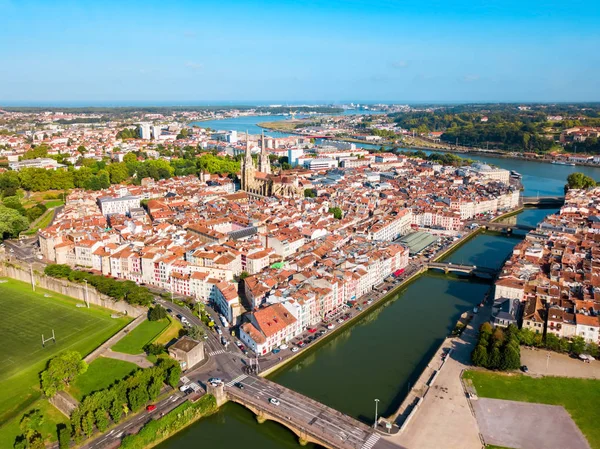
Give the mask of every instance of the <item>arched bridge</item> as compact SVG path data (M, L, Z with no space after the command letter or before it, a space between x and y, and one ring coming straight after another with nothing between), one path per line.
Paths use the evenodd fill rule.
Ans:
M521 199L524 206L530 205L549 206L560 206L564 204L565 198L564 196L523 196Z
M330 449L386 449L396 447L385 440L381 440L379 434L367 425L351 417L287 388L261 377L241 375L224 386L224 393L228 400L241 404L256 414L259 423L269 420L276 421L293 431L298 437L302 445L312 442ZM275 399L274 404L270 399Z
M486 278L494 277L498 273L497 269L486 267L471 265L454 264L447 262L430 262L426 265L428 269L435 269L442 270L446 273L453 272L459 273L463 273Z
M482 227L489 230L505 231L510 232L514 230L520 230L531 231L536 229L536 227L528 225L520 224L510 224L494 222L483 222L478 224Z

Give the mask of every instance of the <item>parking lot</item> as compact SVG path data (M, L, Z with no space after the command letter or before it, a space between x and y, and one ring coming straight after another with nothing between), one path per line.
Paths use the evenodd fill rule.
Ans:
M529 403L483 398L471 401L473 406L480 432L483 436L486 444L522 449L565 449L590 449L589 444L568 413L562 406Z

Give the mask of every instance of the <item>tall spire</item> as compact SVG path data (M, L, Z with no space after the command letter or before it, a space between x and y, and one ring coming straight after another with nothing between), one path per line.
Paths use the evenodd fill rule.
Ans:
M265 141L264 130L262 131L261 146L261 152L259 157L258 166L258 171L263 173L270 174L271 172L270 160L265 147Z

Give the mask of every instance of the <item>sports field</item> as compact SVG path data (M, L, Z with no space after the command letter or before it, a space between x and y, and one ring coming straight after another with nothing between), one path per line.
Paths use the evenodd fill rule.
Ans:
M3 340L0 346L0 410L0 423L18 419L40 398L39 383L39 373L43 370L48 359L64 350L76 350L85 356L129 322L129 318L112 319L110 311L95 307L89 308L75 307L82 302L55 293L37 289L34 293L29 284L9 279L0 279L0 334ZM57 343L49 342L44 349L41 343L42 332L47 339L52 333L54 328ZM0 443L2 442L2 431L4 426L0 424Z
M87 342L98 341L99 334L105 334L106 329L117 329L121 327L120 320L111 319L110 313L96 309L78 308L75 301L65 301L55 292L32 292L30 285L10 280L5 283L0 283L0 327L2 331L3 341L0 347L0 381L15 375L21 371L64 350L80 348ZM41 337L50 338L53 329L55 333L56 343L49 341L42 347Z

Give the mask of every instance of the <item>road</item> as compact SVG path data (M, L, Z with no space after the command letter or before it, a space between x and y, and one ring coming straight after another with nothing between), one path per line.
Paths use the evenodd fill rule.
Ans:
M117 447L120 442L125 435L136 433L140 427L153 419L157 419L170 411L185 401L186 399L181 393L177 392L164 399L156 404L156 409L152 412L148 412L144 411L130 419L119 424L114 428L105 434L89 443L82 446L81 449L99 449L109 447Z
M335 443L336 447L352 449L384 449L398 446L389 441L384 440L368 426L352 418L307 397L293 391L261 377L242 375L236 379L227 383L225 387L230 397L240 400L253 405L284 421L288 421L295 427L318 437L325 442ZM276 405L270 402L271 397L275 399L280 403ZM236 387L236 383L241 384L243 388Z

